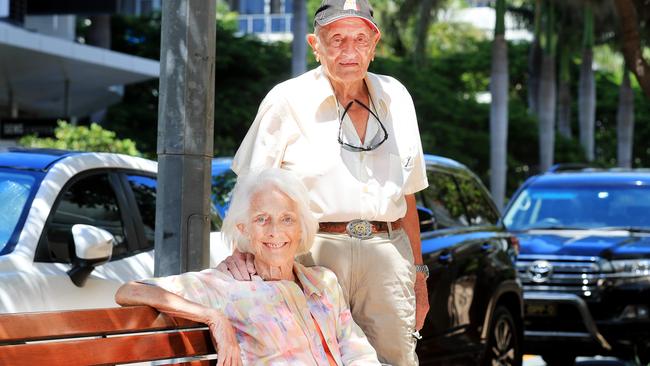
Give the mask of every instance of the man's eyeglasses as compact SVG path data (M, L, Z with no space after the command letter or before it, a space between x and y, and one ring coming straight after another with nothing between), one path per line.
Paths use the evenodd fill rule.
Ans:
M388 139L388 133L385 127L376 114L368 106L356 99L349 102L345 108L343 113L340 118L340 121L338 137L338 141L344 149L354 152L370 151L376 149ZM380 127L375 135L371 140L370 143L365 146L359 146L348 143L343 140L343 131L342 127L344 118L348 111L355 102L360 105L368 111L373 118L374 116Z

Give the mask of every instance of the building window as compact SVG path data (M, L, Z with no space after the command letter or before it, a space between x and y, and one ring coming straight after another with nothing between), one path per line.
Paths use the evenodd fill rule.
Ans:
M282 0L270 0L270 13L273 14L278 14L283 13L282 4Z

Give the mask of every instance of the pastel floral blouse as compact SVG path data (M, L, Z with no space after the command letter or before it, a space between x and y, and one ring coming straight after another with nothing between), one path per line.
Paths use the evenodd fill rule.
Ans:
M222 310L231 321L236 331L244 365L330 365L314 321L318 324L326 344L338 365L380 365L376 353L359 327L353 320L334 272L322 267L305 267L295 261L294 271L303 288L291 281L264 281L256 275L252 281L238 281L215 269L210 269L178 275L144 280L139 282L155 285L197 303Z

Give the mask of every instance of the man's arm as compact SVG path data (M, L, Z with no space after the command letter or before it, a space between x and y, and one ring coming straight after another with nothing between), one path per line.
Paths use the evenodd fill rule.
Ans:
M421 248L420 229L415 197L413 193L405 196L407 208L406 214L403 220L404 224L404 229L409 239L414 258L414 265L423 264ZM416 330L420 330L424 326L424 321L429 310L428 294L427 289L426 280L423 273L417 272L415 284L416 308Z
M241 281L250 281L252 275L257 273L254 263L254 255L250 253L243 253L235 249L232 255L229 256L217 265L216 269L223 273L230 274L235 279Z

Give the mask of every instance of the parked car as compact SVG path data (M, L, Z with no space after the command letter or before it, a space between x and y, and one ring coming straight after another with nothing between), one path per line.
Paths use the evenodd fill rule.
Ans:
M550 172L529 178L515 194L505 212L503 221L507 228L518 236L521 243L521 253L516 264L524 287L525 311L525 352L541 354L549 365L573 365L575 357L581 355L607 354L627 359L638 357L643 364L650 362L650 170L607 170L585 169L567 170L559 165Z
M430 187L416 194L420 219L423 258L430 270L428 284L430 311L421 334L423 338L418 342L417 349L421 365L461 364L472 365L521 365L523 329L522 325L523 303L521 286L517 278L514 265L518 249L518 241L498 222L499 214L488 192L475 174L463 165L453 160L426 154L427 173Z
M153 276L153 254L157 163L140 158L108 153L84 153L53 150L15 150L0 153L0 312L23 312L117 306L113 300L114 292L123 282ZM218 263L227 253L216 232L211 235L211 263ZM213 222L218 225L219 217L215 211Z
M122 282L152 276L156 181L156 162L115 154L87 153L36 150L19 150L0 154L0 241L0 312L54 310L114 306L113 293ZM514 265L517 249L516 240L497 223L498 214L487 191L476 176L464 166L450 159L426 155L427 171L431 186L417 195L421 224L423 257L431 272L428 283L431 309L417 349L422 365L450 362L456 364L521 365L522 309L523 303ZM212 165L213 237L211 241L211 257L213 265L226 255L216 232L227 209L236 176L230 169L231 158L215 158ZM88 237L97 243L96 250L103 250L112 235L116 241L109 261L85 261L78 255L87 249Z

